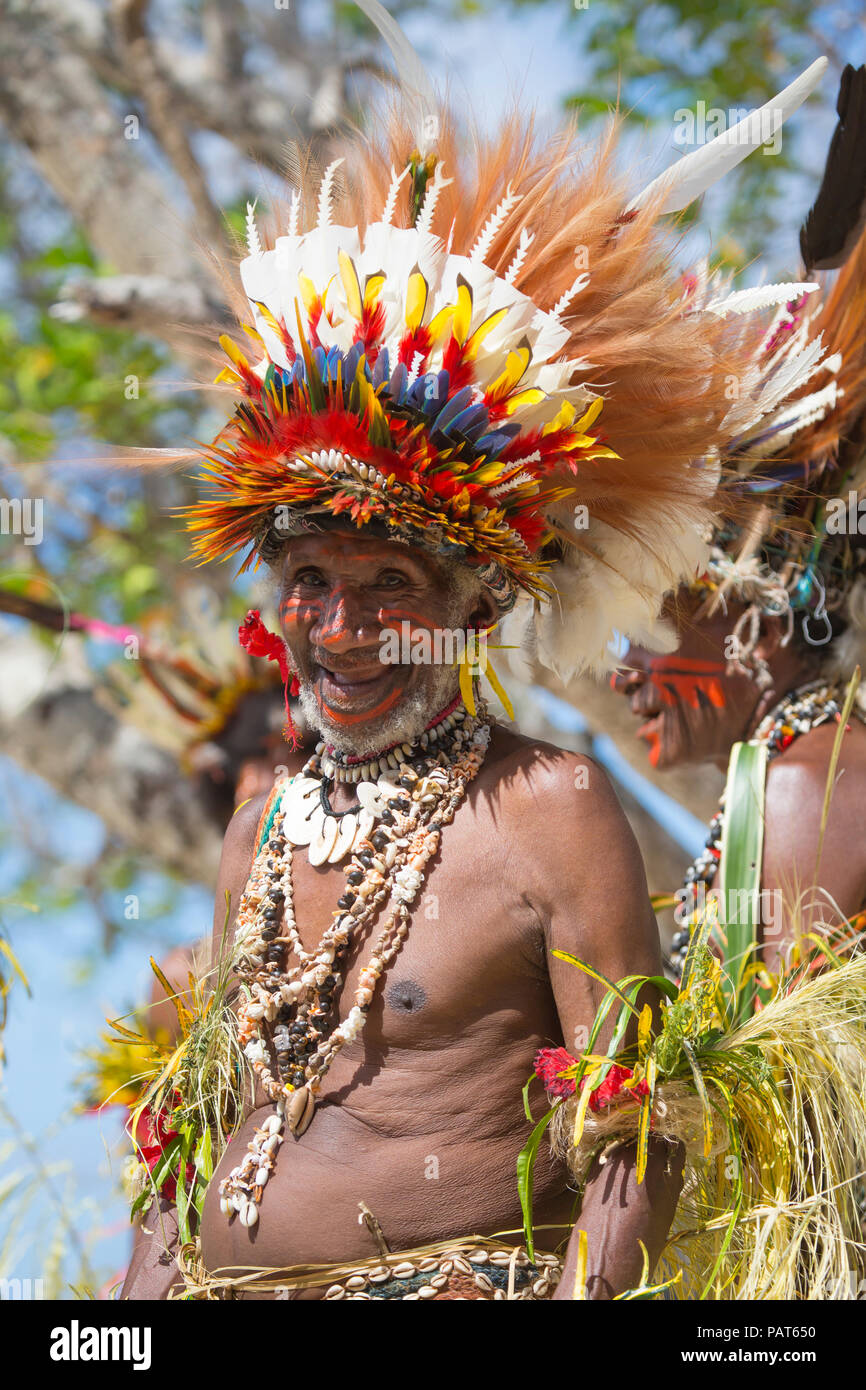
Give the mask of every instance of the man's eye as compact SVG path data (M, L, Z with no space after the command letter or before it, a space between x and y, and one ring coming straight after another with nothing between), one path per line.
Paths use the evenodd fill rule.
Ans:
M295 577L294 583L309 587L317 587L324 583L322 575L318 572L313 570L299 572Z
M393 588L403 586L408 582L405 576L397 572L387 572L379 577L376 582L377 587Z

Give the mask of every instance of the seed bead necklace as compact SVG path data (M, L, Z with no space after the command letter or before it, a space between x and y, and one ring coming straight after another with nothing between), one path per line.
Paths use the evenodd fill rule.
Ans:
M286 1130L299 1138L311 1123L322 1082L339 1050L361 1034L379 977L400 949L410 926L410 909L439 845L442 828L452 820L469 784L481 768L489 741L491 720L477 695L477 717L471 717L457 699L414 742L397 745L361 763L320 743L298 777L288 780L240 901L235 931L241 999L237 1012L238 1039L253 1070L275 1109L256 1130L243 1160L220 1184L220 1208L225 1216L251 1228L259 1220L259 1206ZM298 933L293 906L292 852L299 845L307 846L310 863L338 862L350 853L346 889L316 949L307 952ZM342 984L348 952L387 902L391 907L360 975L354 1002L343 1022L333 1022L334 998ZM326 791L337 780L354 784L358 806L338 815L331 810ZM362 779L351 775L362 768Z
M831 719L840 720L843 702L839 686L823 682L814 682L788 693L760 722L753 736L754 740L767 743L769 761L790 746L797 738ZM718 810L710 822L705 847L686 871L683 884L683 899L686 909L686 923L673 935L670 963L678 976L682 971L692 932L703 908L707 893L714 883L720 863L725 811L723 794Z

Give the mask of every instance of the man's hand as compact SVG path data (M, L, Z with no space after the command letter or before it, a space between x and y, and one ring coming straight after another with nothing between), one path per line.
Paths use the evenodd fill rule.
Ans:
M590 1170L579 1217L570 1240L563 1275L554 1297L558 1300L578 1298L604 1301L640 1284L644 1258L640 1242L646 1247L650 1275L663 1249L681 1191L684 1159L683 1146L651 1140L646 1172L642 1184L636 1184L636 1145L632 1143L616 1148L602 1165L597 1158ZM579 1233L586 1232L587 1242L586 1288L575 1291Z
M168 1200L161 1198L152 1203L142 1224L137 1228L132 1259L121 1292L121 1300L149 1301L164 1300L172 1287L183 1289L183 1280L179 1273L175 1257L179 1239L176 1209Z

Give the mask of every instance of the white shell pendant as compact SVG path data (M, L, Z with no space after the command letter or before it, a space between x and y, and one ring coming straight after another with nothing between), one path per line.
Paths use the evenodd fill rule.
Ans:
M392 781L388 777L380 776L377 781L377 790L379 795L382 799L383 805L390 799L402 797L406 795L405 789L397 785L396 780ZM396 778L397 774L392 774Z
M386 799L377 785L373 782L365 781L359 783L355 789L356 796L361 806L374 814L380 814L385 806Z
M312 1119L315 1106L315 1097L307 1086L303 1086L293 1093L287 1105L287 1112L286 1117L288 1130L298 1138L307 1130Z
M328 856L328 863L339 863L350 850L354 840L358 826L358 816L354 813L350 812L341 817L338 823L338 832L336 840Z
M357 844L368 836L374 827L375 821L374 815L368 810L362 807L357 816L357 826L353 841L353 846Z
M339 824L336 818L332 816L324 816L320 806L311 818L318 825L310 842L308 853L309 862L315 866L323 864L328 858L337 840L339 832Z
M321 808L318 784L316 782L311 790L306 791L303 795L286 796L283 801L284 812L283 833L290 843L296 846L309 845L318 827L316 811L323 820L323 813Z

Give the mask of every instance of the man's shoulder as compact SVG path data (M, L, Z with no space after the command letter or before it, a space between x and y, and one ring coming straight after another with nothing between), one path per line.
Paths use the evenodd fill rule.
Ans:
M514 806L522 816L530 815L535 811L542 816L618 819L623 813L607 773L592 757L581 751L564 749L552 743L499 728L492 746L488 777L495 784L498 802L505 807Z
M790 747L773 759L769 766L766 790L765 850L789 857L796 854L797 846L811 846L824 824L824 846L829 851L836 845L847 854L854 855L860 839L851 840L852 832L862 824L864 802L866 798L866 729L859 720L853 719L842 740L835 769L831 762L839 725L829 721L797 739ZM825 819L824 804L831 771L833 780L828 814Z
M226 828L222 853L224 866L249 865L256 848L260 828L268 805L278 784L269 791L251 798L237 807Z
M768 791L797 786L801 788L819 787L823 791L830 771L834 748L838 734L838 724L834 721L827 721L798 738L771 761L768 771ZM861 778L866 777L866 726L853 715L840 744L835 776L841 789L847 776L848 781L856 780L862 787Z

